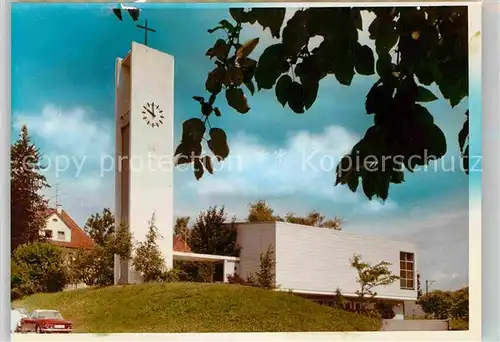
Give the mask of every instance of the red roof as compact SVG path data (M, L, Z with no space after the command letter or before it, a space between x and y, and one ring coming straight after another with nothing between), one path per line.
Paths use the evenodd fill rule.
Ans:
M187 243L182 237L178 236L174 236L173 241L173 250L177 252L190 252L192 251L190 247Z
M52 243L59 246L69 248L75 248L94 249L94 242L78 225L63 209L59 212L55 209L49 209L46 218L54 214L71 230L71 242L60 241L52 240L48 240Z

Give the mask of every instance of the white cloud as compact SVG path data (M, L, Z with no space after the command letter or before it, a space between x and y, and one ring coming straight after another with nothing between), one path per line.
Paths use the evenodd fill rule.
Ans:
M69 157L77 157L81 158L85 156L94 157L99 157L104 154L108 154L113 152L112 128L90 118L88 111L78 107L68 110L63 109L53 105L46 105L43 109L41 113L16 113L13 117L15 118L14 125L16 129L21 127L22 124L26 124L31 135L43 140L44 144L51 146L49 150L53 153L63 154Z
M78 107L68 110L52 105L46 105L40 113L15 113L13 122L13 126L17 132L23 124L27 125L29 133L44 155L42 162L47 168L45 174L52 188L46 190L45 194L51 205L55 205L57 187L58 191L58 198L63 207L79 224L83 224L88 216L96 211L100 211L106 206L112 206L114 199L114 189L113 174L109 172L102 177L99 170L99 162L102 156L114 155L113 128L105 125L99 120L92 119L87 110Z
M197 181L191 178L187 182L187 187L196 192L199 197L230 196L243 195L256 198L266 198L307 195L326 200L332 203L357 204L362 201L366 203L364 196L358 193L353 193L344 186L334 186L335 176L335 169L340 158L346 154L359 139L357 135L339 126L330 126L318 133L312 133L305 131L301 131L290 133L286 142L282 145L269 148L255 137L240 133L230 141L231 151L230 156L221 164L217 164L220 168L214 174ZM388 201L384 204L375 200L364 204L360 207L362 211L375 212L393 210L398 206L395 202Z

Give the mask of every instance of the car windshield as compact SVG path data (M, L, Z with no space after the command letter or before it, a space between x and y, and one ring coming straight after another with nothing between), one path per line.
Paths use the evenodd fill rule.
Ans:
M55 311L38 311L38 318L47 319L62 319L62 316L59 312Z
M26 309L22 308L15 308L17 309L13 309L23 315L27 315L28 313Z

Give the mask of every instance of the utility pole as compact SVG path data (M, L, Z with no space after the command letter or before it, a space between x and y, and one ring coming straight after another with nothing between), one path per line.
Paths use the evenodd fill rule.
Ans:
M426 280L425 283L425 293L427 294L429 291L429 287L436 281L432 280Z

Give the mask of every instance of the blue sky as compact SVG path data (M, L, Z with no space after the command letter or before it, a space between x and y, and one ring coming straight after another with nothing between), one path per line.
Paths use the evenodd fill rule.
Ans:
M231 155L218 172L197 182L191 172L176 170L174 178L175 215L194 215L211 205L225 205L229 214L241 219L246 215L248 202L264 198L280 215L291 211L302 215L316 208L328 216L342 216L345 222L344 230L358 233L399 238L415 242L419 250L422 279L434 279L438 287L458 287L467 283L469 190L474 204L479 204L480 172L475 172L469 178L459 170L451 172L429 170L406 175L405 184L391 187L389 200L384 204L366 199L362 193L353 194L344 187L334 187L334 171L323 169L336 166L324 164L322 172L320 161L336 160L353 146L372 123L372 118L364 113L364 97L374 81L374 77L356 77L350 87L341 86L331 77L322 81L317 101L306 114L296 115L276 101L273 91L263 91L248 97L252 112L243 116L220 102L222 117L212 121L212 125L224 128L228 134ZM56 183L63 206L82 226L88 216L106 206L113 208L114 196L113 172L101 172L100 163L102 156L114 154L114 65L116 57L127 55L132 40L142 42L143 34L127 16L122 23L111 14L112 5L12 4L12 140L16 139L21 124L26 123L35 142L46 156L45 163L50 165L47 176L53 188L46 192L54 204ZM142 15L157 32L149 35L148 45L175 56L175 141L179 141L182 121L199 114L199 106L190 98L194 95L204 95L204 81L213 64L204 54L217 38L206 31L228 16L227 8L212 6L194 8L145 4ZM456 136L464 121L464 113L470 100L473 121L471 125L473 154L480 155L480 78L472 78L471 97L452 109L436 88L431 89L440 99L427 106L448 138L448 153L445 157L445 167L460 163ZM244 31L245 38L262 37L254 54L255 59L273 40L257 26L247 26ZM301 161L314 152L307 170L300 169ZM478 52L471 60L471 65L479 65L480 57ZM365 15L364 27L368 26L371 18ZM365 31L359 35L370 44ZM56 172L56 163L65 171ZM279 152L283 159L274 158Z

